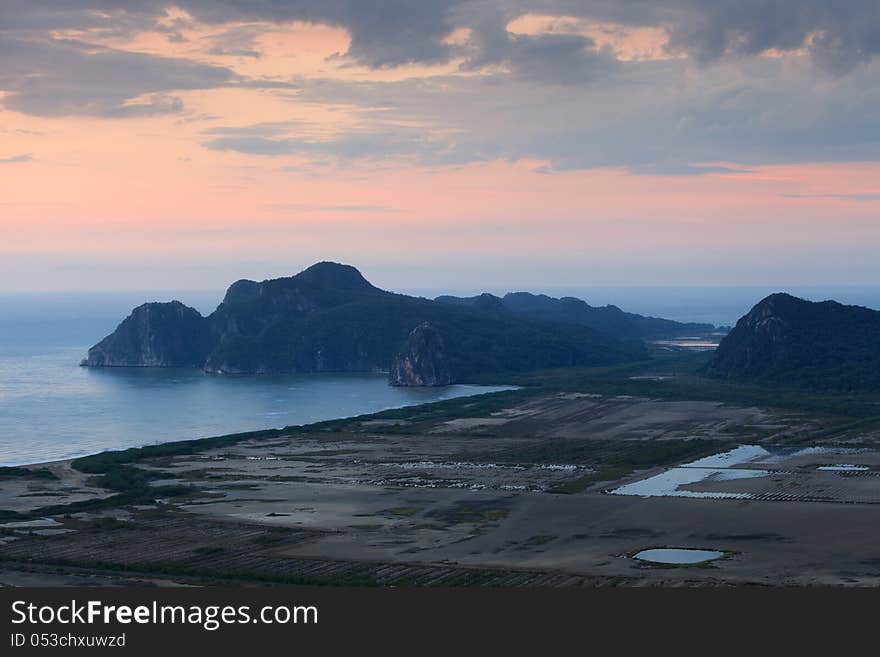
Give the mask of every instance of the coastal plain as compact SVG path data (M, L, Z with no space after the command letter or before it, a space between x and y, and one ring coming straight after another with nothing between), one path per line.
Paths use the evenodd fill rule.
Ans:
M659 375L657 365L585 371L582 379L556 380L552 372L519 389L313 425L134 450L34 466L0 479L0 582L107 583L121 580L163 585L258 582L377 585L595 586L600 585L880 585L880 433L875 422L876 401L861 402L853 409L834 400L811 400L761 399L741 389L702 382L672 360ZM716 551L724 557L694 565L648 564L632 556L653 548L685 548Z

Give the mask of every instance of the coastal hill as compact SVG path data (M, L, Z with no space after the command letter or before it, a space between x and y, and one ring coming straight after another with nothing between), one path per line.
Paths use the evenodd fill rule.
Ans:
M880 312L859 306L844 305L833 301L811 302L783 293L769 295L752 308L722 341L704 371L709 376L735 381L783 385L815 390L840 391L880 391Z
M437 385L473 381L484 376L552 367L606 365L646 358L642 343L624 341L585 326L545 321L485 308L449 304L387 292L372 285L354 267L323 261L291 277L256 282L242 279L230 286L220 306L206 318L179 302L145 304L135 309L112 333L90 349L83 365L94 367L199 367L211 373L389 372L393 385Z
M486 293L473 297L439 296L435 300L440 302L473 306L494 312L508 312L517 316L541 320L581 325L624 339L655 339L676 337L691 334L712 332L715 328L712 324L692 323L682 323L666 319L644 316L626 312L613 305L595 307L578 298L570 297L554 298L543 294L537 295L525 292L507 293L503 298Z

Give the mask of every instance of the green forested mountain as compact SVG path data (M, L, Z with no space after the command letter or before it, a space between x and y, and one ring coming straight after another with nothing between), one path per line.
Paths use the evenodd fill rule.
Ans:
M537 295L525 292L507 293L502 299L487 293L473 297L440 296L435 300L451 304L467 305L497 312L507 311L514 315L547 321L582 325L604 333L626 339L649 339L666 338L711 331L716 328L710 324L684 323L626 312L613 305L597 307L591 306L584 301L573 297L556 298L541 294Z
M832 301L812 302L779 292L765 298L737 322L736 326L722 341L704 372L710 376L731 380L791 386L815 390L840 391L880 391L880 312L862 307L845 305Z
M231 285L221 305L207 318L175 301L170 304L146 304L136 309L115 332L90 349L84 364L94 366L199 366L214 373L393 371L395 384L429 385L473 380L480 376L550 367L610 364L645 357L642 344L624 342L584 326L548 322L465 305L454 305L382 291L369 283L354 267L332 263L319 263L292 277L263 281L239 281ZM442 355L430 352L430 346L443 344L442 362L431 362ZM442 372L442 380L425 377L425 372ZM179 312L184 312L186 320L176 319Z

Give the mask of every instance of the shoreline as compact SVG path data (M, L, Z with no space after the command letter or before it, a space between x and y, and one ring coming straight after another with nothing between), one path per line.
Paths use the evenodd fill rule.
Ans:
M728 477L682 484L700 497L671 494L642 497L606 494L623 486L678 472L678 468L741 445L834 447L864 445L874 449L847 456L846 462L880 472L880 423L876 423L876 405L841 406L839 397L814 399L809 412L800 393L791 406L767 407L785 401L745 389L734 395L726 388L695 389L689 380L645 380L658 371L655 362L639 366L575 373L551 372L518 379L519 389L477 394L302 425L98 453L72 467L73 459L42 460L27 467L48 469L55 477L9 476L0 485L0 561L58 568L59 577L75 578L83 573L155 578L170 586L196 574L206 582L351 584L353 580L375 586L508 584L561 583L587 574L587 584L680 585L878 585L880 577L868 564L879 533L880 495L874 477L843 476L821 468L842 458L814 449L788 455L762 477ZM713 549L733 556L706 567L653 567L629 558L640 550L659 548ZM827 423L824 404L851 412ZM691 358L663 361L694 366Z
M443 399L437 399L423 403L384 407L368 413L346 416L340 416L299 425L290 425L282 427L270 427L251 429L241 432L237 432L192 438L181 438L169 440L163 440L124 447L103 449L39 461L15 462L0 462L0 468L33 468L69 465L75 460L110 452L119 452L131 449L139 449L192 441L206 441L239 435L246 439L247 435L270 431L281 431L297 429L305 429L311 426L325 422L344 421L352 420L359 417L366 417L384 412L411 408L459 399L464 399L514 390L520 390L521 386L505 384L490 385L474 384L452 384L477 386L492 389L485 391Z

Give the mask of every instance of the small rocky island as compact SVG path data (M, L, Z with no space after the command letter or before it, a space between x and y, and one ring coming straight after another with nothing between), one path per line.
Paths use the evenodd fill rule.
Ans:
M646 358L646 350L640 338L681 335L697 326L633 315L612 307L594 308L577 300L559 300L541 296L530 300L516 294L509 303L485 294L475 301L450 297L432 300L387 292L372 285L352 266L322 261L294 276L258 282L243 279L231 285L219 307L207 317L177 301L139 305L112 333L90 349L83 365L91 367L196 367L217 374L345 372L388 372L391 385L432 386L481 380L487 377L550 367L607 365Z

